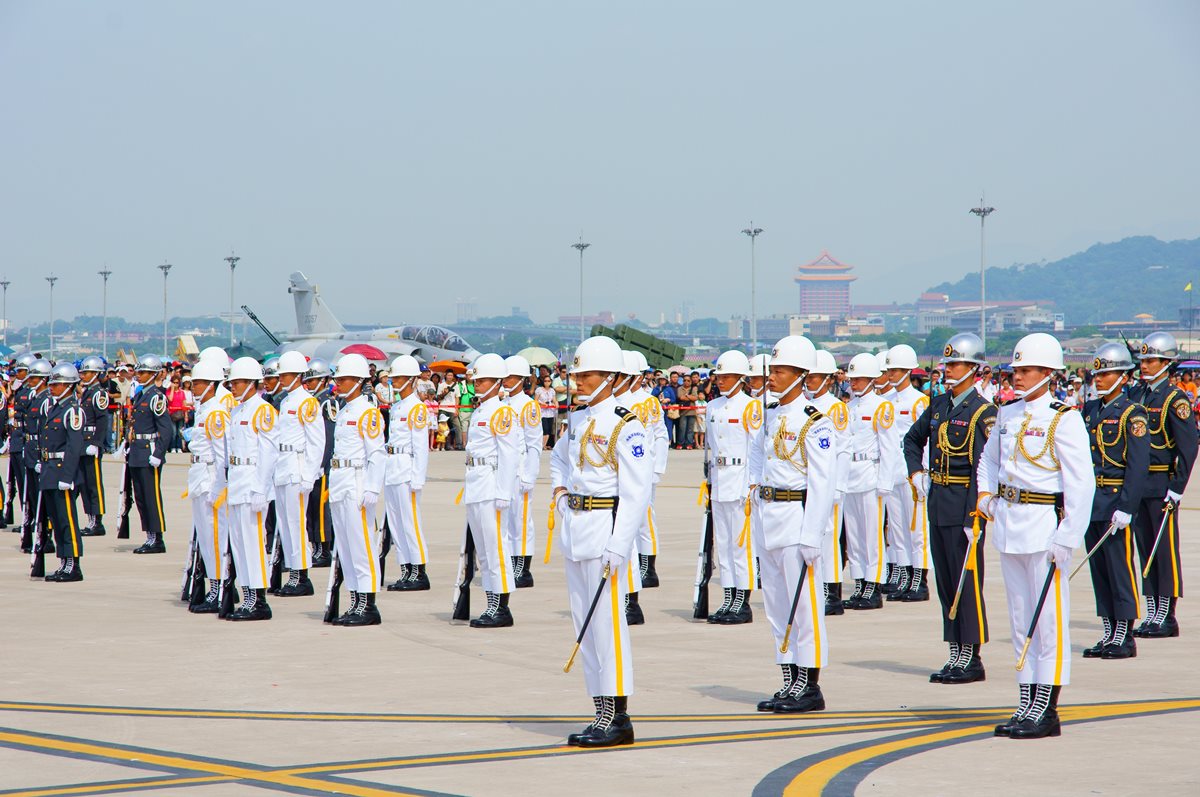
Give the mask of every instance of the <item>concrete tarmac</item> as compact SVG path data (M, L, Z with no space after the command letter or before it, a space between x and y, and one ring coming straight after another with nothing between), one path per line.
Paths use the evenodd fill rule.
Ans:
M84 583L33 583L16 534L0 533L0 595L5 619L0 667L0 795L164 793L212 797L272 790L301 794L496 796L579 794L945 795L1200 793L1200 760L1195 756L1200 684L1195 674L1197 614L1186 599L1180 606L1181 638L1139 641L1136 660L1082 660L1079 653L1101 635L1086 568L1072 583L1072 683L1062 691L1062 737L1025 742L992 737L992 726L1012 713L1017 691L998 556L989 548L985 593L993 638L983 651L987 681L963 686L930 685L928 675L945 661L937 600L829 618L830 665L820 676L828 710L803 716L757 714L755 703L779 687L773 645L757 592L753 624L726 628L691 621L694 573L703 515L697 504L700 453L674 451L657 499L662 587L641 593L647 624L631 629L638 691L630 700L638 744L602 752L565 747L565 735L588 723L592 709L580 672L562 673L573 639L557 542L549 565L542 565L549 486L543 473L532 502L538 533L534 588L513 593L514 628L482 631L448 622L465 512L452 501L462 481L462 454L433 453L423 503L431 592L380 593L381 627L335 628L321 623L327 570L313 570L317 596L269 599L275 616L270 622L232 623L190 613L178 599L190 523L182 455L171 454L162 476L168 529L166 555L133 556L143 537L134 511L132 540L116 540L120 463L105 462L109 536L85 539ZM1181 519L1186 577L1193 577L1200 550L1194 537L1200 496L1194 487L1185 498ZM474 614L485 604L476 579ZM714 577L711 605L719 605L721 592ZM399 572L394 559L387 564L389 581Z

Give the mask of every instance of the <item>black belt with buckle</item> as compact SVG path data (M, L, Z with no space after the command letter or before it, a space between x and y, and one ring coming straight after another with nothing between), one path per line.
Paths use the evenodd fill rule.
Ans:
M1149 467L1149 472L1154 473L1164 473L1170 471L1170 464L1150 464Z
M715 464L720 467L731 466L739 466L745 463L742 458L734 457L719 456L715 458Z
M1124 478L1117 478L1101 476L1096 476L1096 487L1113 487L1122 486L1124 482Z
M64 459L65 455L63 452L47 452L42 454L42 461L59 460Z
M1057 505L1062 499L1062 493L1045 493L1032 491L1001 483L998 487L998 496L1007 501L1014 504Z
M956 476L934 472L929 475L932 483L941 486L970 486L970 476Z
M612 510L617 507L619 498L615 497L607 497L589 496L569 493L567 496L567 504L568 508L578 511L588 511L606 509Z
M759 496L763 501L778 502L805 502L807 498L807 489L785 489L767 486L760 486L758 489Z

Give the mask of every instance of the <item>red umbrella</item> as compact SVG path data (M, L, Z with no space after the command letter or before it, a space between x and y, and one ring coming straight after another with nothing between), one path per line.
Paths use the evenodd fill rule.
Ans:
M388 358L384 352L377 348L371 345L363 343L357 343L343 348L341 354L357 354L361 355L369 361L379 361L386 362Z

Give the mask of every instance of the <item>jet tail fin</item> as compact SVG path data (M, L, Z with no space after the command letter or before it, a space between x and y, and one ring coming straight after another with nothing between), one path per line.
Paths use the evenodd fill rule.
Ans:
M318 286L310 282L302 272L293 272L289 278L289 292L293 295L296 318L296 331L298 335L311 335L342 333L345 329L320 298Z

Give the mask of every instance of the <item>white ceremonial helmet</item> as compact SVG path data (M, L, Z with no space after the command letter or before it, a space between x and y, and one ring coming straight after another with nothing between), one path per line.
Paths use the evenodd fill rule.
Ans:
M816 353L816 359L815 366L809 372L820 375L834 375L837 371L837 367L835 359L832 353L826 350L818 350Z
M260 363L252 357L241 357L234 361L229 368L229 380L242 380L261 381L264 377L263 369ZM193 379L195 379L195 371L193 371Z
M847 376L851 378L865 378L876 379L882 375L879 365L879 361L876 355L868 353L861 353L854 356L851 360L846 370Z
M349 377L362 379L366 379L370 377L369 367L366 358L360 354L354 353L344 354L337 362L334 378Z
M474 379L503 379L508 373L508 369L504 359L500 355L493 353L485 353L476 358L469 370Z
M743 352L736 350L731 350L723 353L718 357L713 370L713 375L732 375L745 376L751 373L749 360Z
M790 335L781 339L776 343L770 356L770 365L778 365L794 367L804 371L811 371L816 364L816 348L809 339L803 336Z
M1055 337L1047 333L1038 332L1023 337L1017 344L1014 350L1012 365L1014 368L1024 366L1035 366L1047 368L1053 370L1061 370L1065 368L1061 344Z
M215 361L210 360L206 362L202 360L193 367L192 374L193 382L198 381L204 381L216 383L221 383L225 378L225 369Z
M575 352L570 371L572 373L579 373L592 371L612 373L620 373L624 365L624 360L622 352L618 344L611 338L604 336L593 336L580 343Z
M915 350L910 346L906 344L899 344L889 349L886 356L887 367L894 369L912 370L919 367Z
M421 372L419 363L414 356L404 354L396 357L392 362L389 369L389 375L393 377L419 377Z
M768 373L771 363L771 355L764 353L752 356L749 360L750 376L763 376Z
M518 376L524 378L530 377L532 373L531 367L528 361L522 355L513 355L505 358L506 369L507 368L506 376Z
M281 354L276 361L276 369L278 374L302 374L307 372L309 367L308 362L304 355L297 351L289 351Z

